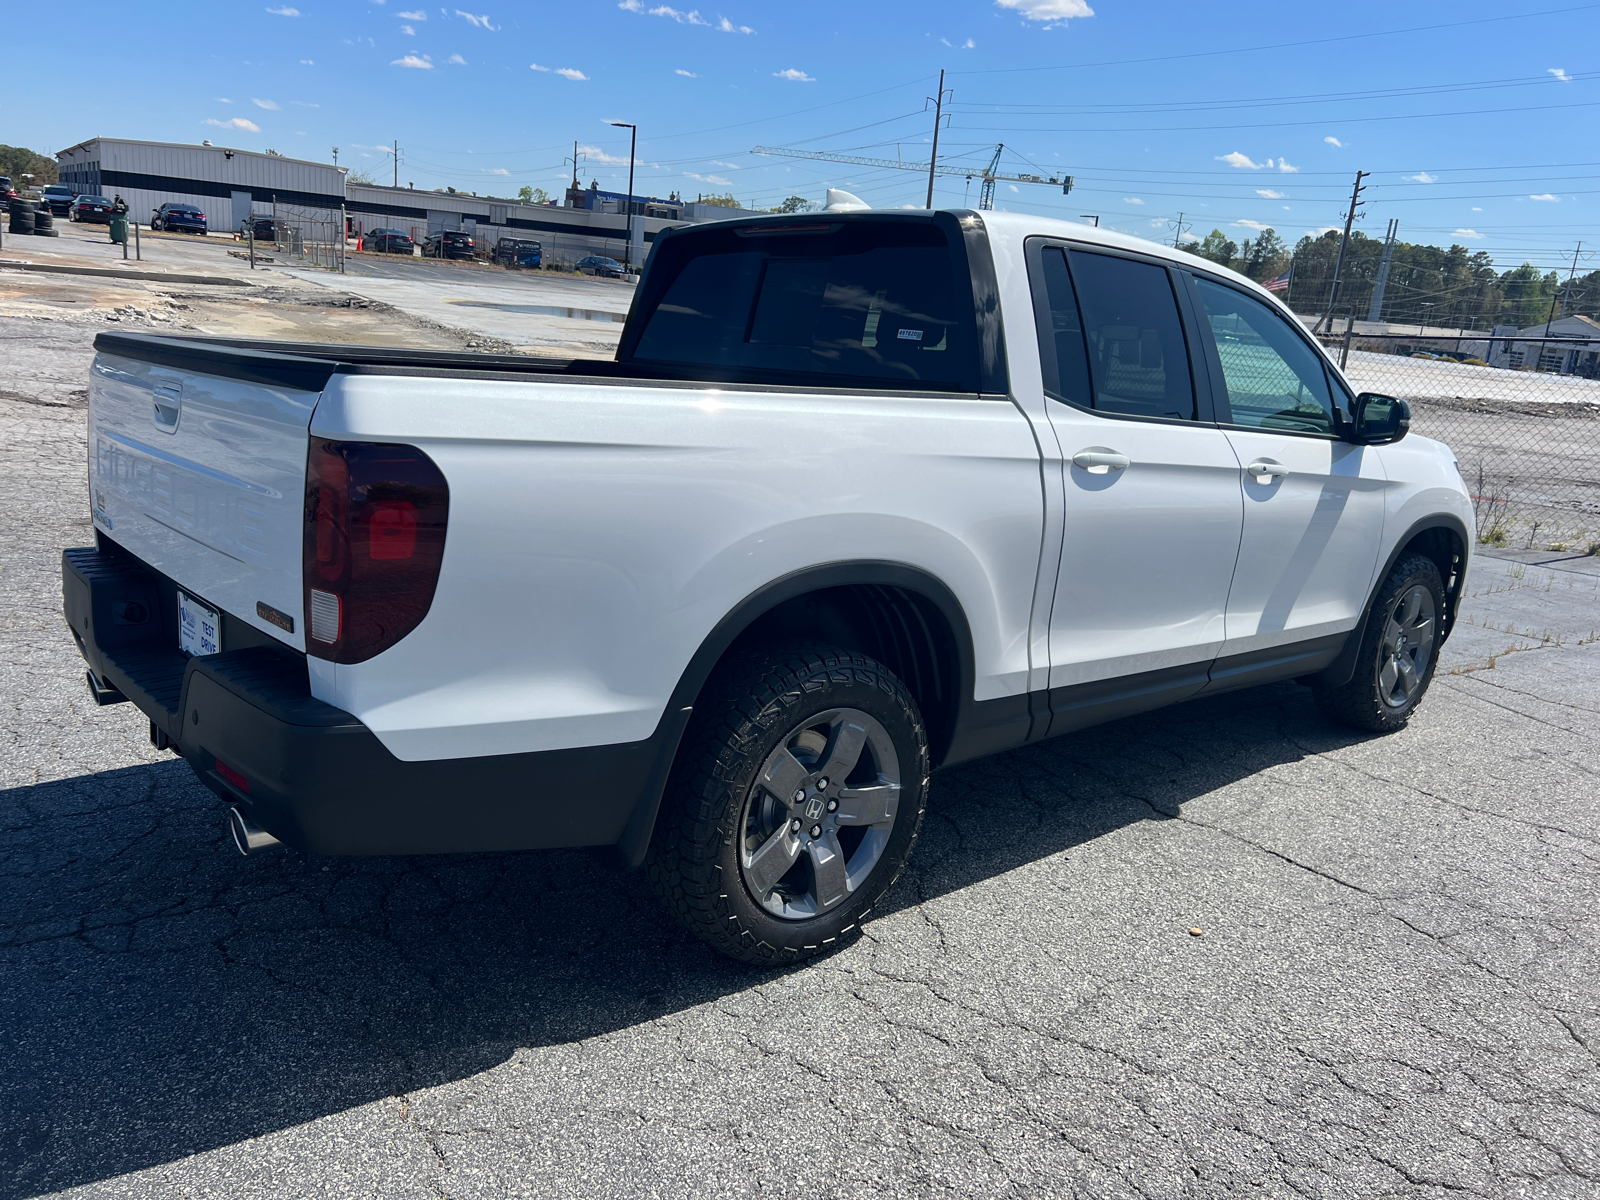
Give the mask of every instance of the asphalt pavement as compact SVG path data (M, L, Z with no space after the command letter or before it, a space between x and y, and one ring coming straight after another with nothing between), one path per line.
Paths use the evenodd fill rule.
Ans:
M1593 559L1529 550L1476 562L1465 616L1425 704L1405 732L1371 739L1327 726L1293 683L1193 702L938 774L915 861L858 942L807 967L764 974L722 960L671 925L644 882L587 851L338 861L283 853L240 859L227 840L219 803L178 760L149 747L145 721L130 705L96 709L60 614L59 549L91 541L83 479L82 338L69 325L0 321L0 682L6 742L0 784L0 1197L1095 1197L1596 1197L1600 1183L1600 583Z

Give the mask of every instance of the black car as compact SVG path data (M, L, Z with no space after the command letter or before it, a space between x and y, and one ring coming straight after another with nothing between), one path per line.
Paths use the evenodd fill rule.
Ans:
M45 203L52 214L58 216L68 216L70 209L75 198L71 188L63 184L54 184L43 187L40 200Z
M162 205L154 213L150 225L152 231L172 231L195 232L203 235L207 233L207 220L205 214L194 206L169 202Z
M274 241L276 236L275 225L273 217L266 215L255 215L242 222L240 232L253 238L255 242Z
M109 223L112 212L112 201L104 196L83 194L75 198L69 210L69 219L76 222Z
M496 244L492 258L494 262L510 267L521 268L540 268L542 264L542 245L539 241L527 239L501 239Z
M581 259L576 263L576 268L579 272L609 278L620 278L624 273L624 266L613 258L597 255L591 255Z
M373 229L364 235L363 244L366 250L377 253L395 253L413 256L415 244L414 239L402 230L390 228Z
M473 238L465 232L446 230L429 235L424 245L424 255L428 257L471 260L475 258L475 244Z

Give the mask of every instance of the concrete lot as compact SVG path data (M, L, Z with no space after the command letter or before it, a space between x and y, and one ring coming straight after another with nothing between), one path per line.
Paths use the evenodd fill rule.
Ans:
M32 294L0 304L0 667L6 745L0 787L0 1197L875 1197L1595 1197L1600 1171L1600 559L1529 551L1476 561L1465 615L1426 704L1404 733L1366 740L1326 726L1296 685L1212 698L942 773L913 865L859 943L802 970L763 976L721 960L671 926L644 883L582 852L390 860L240 859L227 842L218 803L177 759L154 752L132 706L95 709L60 614L59 549L87 543L82 398L89 341L107 309L60 315ZM335 309L348 339L392 336L399 316Z

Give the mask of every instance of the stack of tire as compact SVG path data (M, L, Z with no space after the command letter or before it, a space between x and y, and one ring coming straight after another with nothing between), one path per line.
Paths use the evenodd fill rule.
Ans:
M56 237L60 235L53 227L53 216L47 203L40 202L37 210L34 214L34 227L33 232L35 236Z
M31 235L35 233L37 212L33 202L18 198L11 198L8 204L9 223L8 232L14 235Z

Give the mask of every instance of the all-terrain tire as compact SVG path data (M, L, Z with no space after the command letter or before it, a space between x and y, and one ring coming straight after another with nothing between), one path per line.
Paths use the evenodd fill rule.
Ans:
M926 802L929 765L926 730L914 699L890 669L863 654L824 645L806 643L763 648L740 655L719 668L700 696L675 762L647 859L648 876L670 910L691 931L727 956L749 963L776 966L798 962L835 949L859 935L861 925L901 873L918 835ZM806 723L841 711L863 713L876 723L875 736L891 740L899 779L898 806L874 865L842 900L802 920L774 915L751 890L743 863L749 851L749 806L757 803L758 774ZM812 868L797 857L802 875Z
M1375 596L1365 625L1353 675L1347 683L1338 687L1313 686L1313 697L1325 717L1339 724L1373 733L1389 733L1403 728L1420 703L1432 679L1439 653L1441 621L1445 612L1445 588L1436 562L1420 554L1407 554L1394 564ZM1408 616L1414 600L1416 611ZM1426 646L1418 645L1425 635Z

